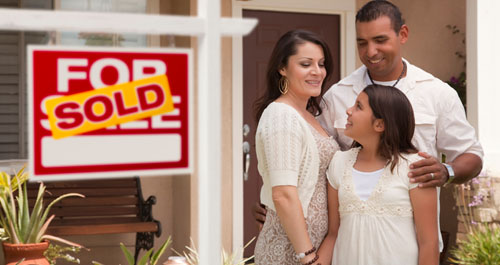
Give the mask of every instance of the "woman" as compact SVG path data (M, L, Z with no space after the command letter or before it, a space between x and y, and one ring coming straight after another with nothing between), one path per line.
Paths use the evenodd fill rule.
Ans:
M266 94L256 104L256 117L259 123L256 135L256 147L259 172L263 179L263 186L261 190L261 201L267 208L267 218L257 240L255 251L255 264L321 264L325 265L329 263L333 249L333 242L323 243L328 227L326 169L334 153L339 147L333 138L329 137L314 117L321 114L320 100L326 89L325 81L330 77L332 70L332 62L330 53L326 43L313 33L302 30L293 30L283 35L274 48L268 65Z

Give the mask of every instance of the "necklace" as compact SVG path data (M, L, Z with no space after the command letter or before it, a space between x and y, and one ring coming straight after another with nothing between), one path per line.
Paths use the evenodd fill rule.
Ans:
M395 87L401 79L406 72L407 66L404 60L403 62L402 60L403 64L403 69L400 75L396 81L392 86L394 89ZM371 76L369 71L367 70L368 75L370 80L373 85L376 85L373 80Z

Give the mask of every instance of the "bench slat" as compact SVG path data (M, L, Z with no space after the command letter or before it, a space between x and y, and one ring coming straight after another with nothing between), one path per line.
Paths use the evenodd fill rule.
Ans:
M71 189L46 189L50 192L45 194L44 198L57 197L64 194L69 193L79 193L84 195L87 197L102 197L103 195L107 197L119 196L130 195L137 195L137 188L78 188L73 188ZM32 198L36 198L37 194L37 190L28 190L28 196Z
M116 197L88 197L84 198L74 197L69 197L62 200L55 204L54 207L61 206L80 206L84 207L95 206L107 206L130 205L138 205L138 198L129 196L118 196ZM44 198L44 204L48 205L51 202L56 198ZM29 200L29 204L32 208L35 202L34 198Z
M100 207L74 207L68 206L61 208L56 207L51 209L50 213L60 217L71 216L104 216L125 215L137 215L139 210L135 207L104 207L106 206Z
M97 225L75 226L49 226L48 230L48 234L61 236L64 235L85 235L108 234L121 233L144 232L154 232L158 230L158 225L154 222L144 222L140 223L116 224L101 224Z
M127 217L120 216L112 217L101 217L97 218L79 217L74 217L58 218L57 216L52 220L51 225L58 226L72 226L83 225L106 224L117 224L134 223L141 222L138 217L133 216Z
M133 177L129 179L116 179L112 180L106 179L77 181L50 182L44 183L48 190L54 189L61 188L67 189L78 188L106 188L129 187L136 188L136 181ZM29 183L28 189L38 189L40 183Z

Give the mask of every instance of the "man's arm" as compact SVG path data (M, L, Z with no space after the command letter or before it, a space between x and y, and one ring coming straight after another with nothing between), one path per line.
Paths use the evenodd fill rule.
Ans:
M449 176L448 171L444 165L436 158L424 152L419 152L419 154L423 159L413 163L410 166L411 171L408 175L410 178L410 182L414 183L418 183L421 188L444 185L448 180ZM453 183L458 184L463 183L473 178L479 174L482 168L482 161L480 157L471 153L463 153L457 157L452 161L447 163L454 169L455 176Z

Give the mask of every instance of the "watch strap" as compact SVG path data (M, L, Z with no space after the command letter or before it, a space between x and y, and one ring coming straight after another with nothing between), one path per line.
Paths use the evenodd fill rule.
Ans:
M453 169L452 166L446 163L441 163L444 165L448 172L448 176L449 176L447 181L445 185L446 185L452 182L455 178L455 174Z

